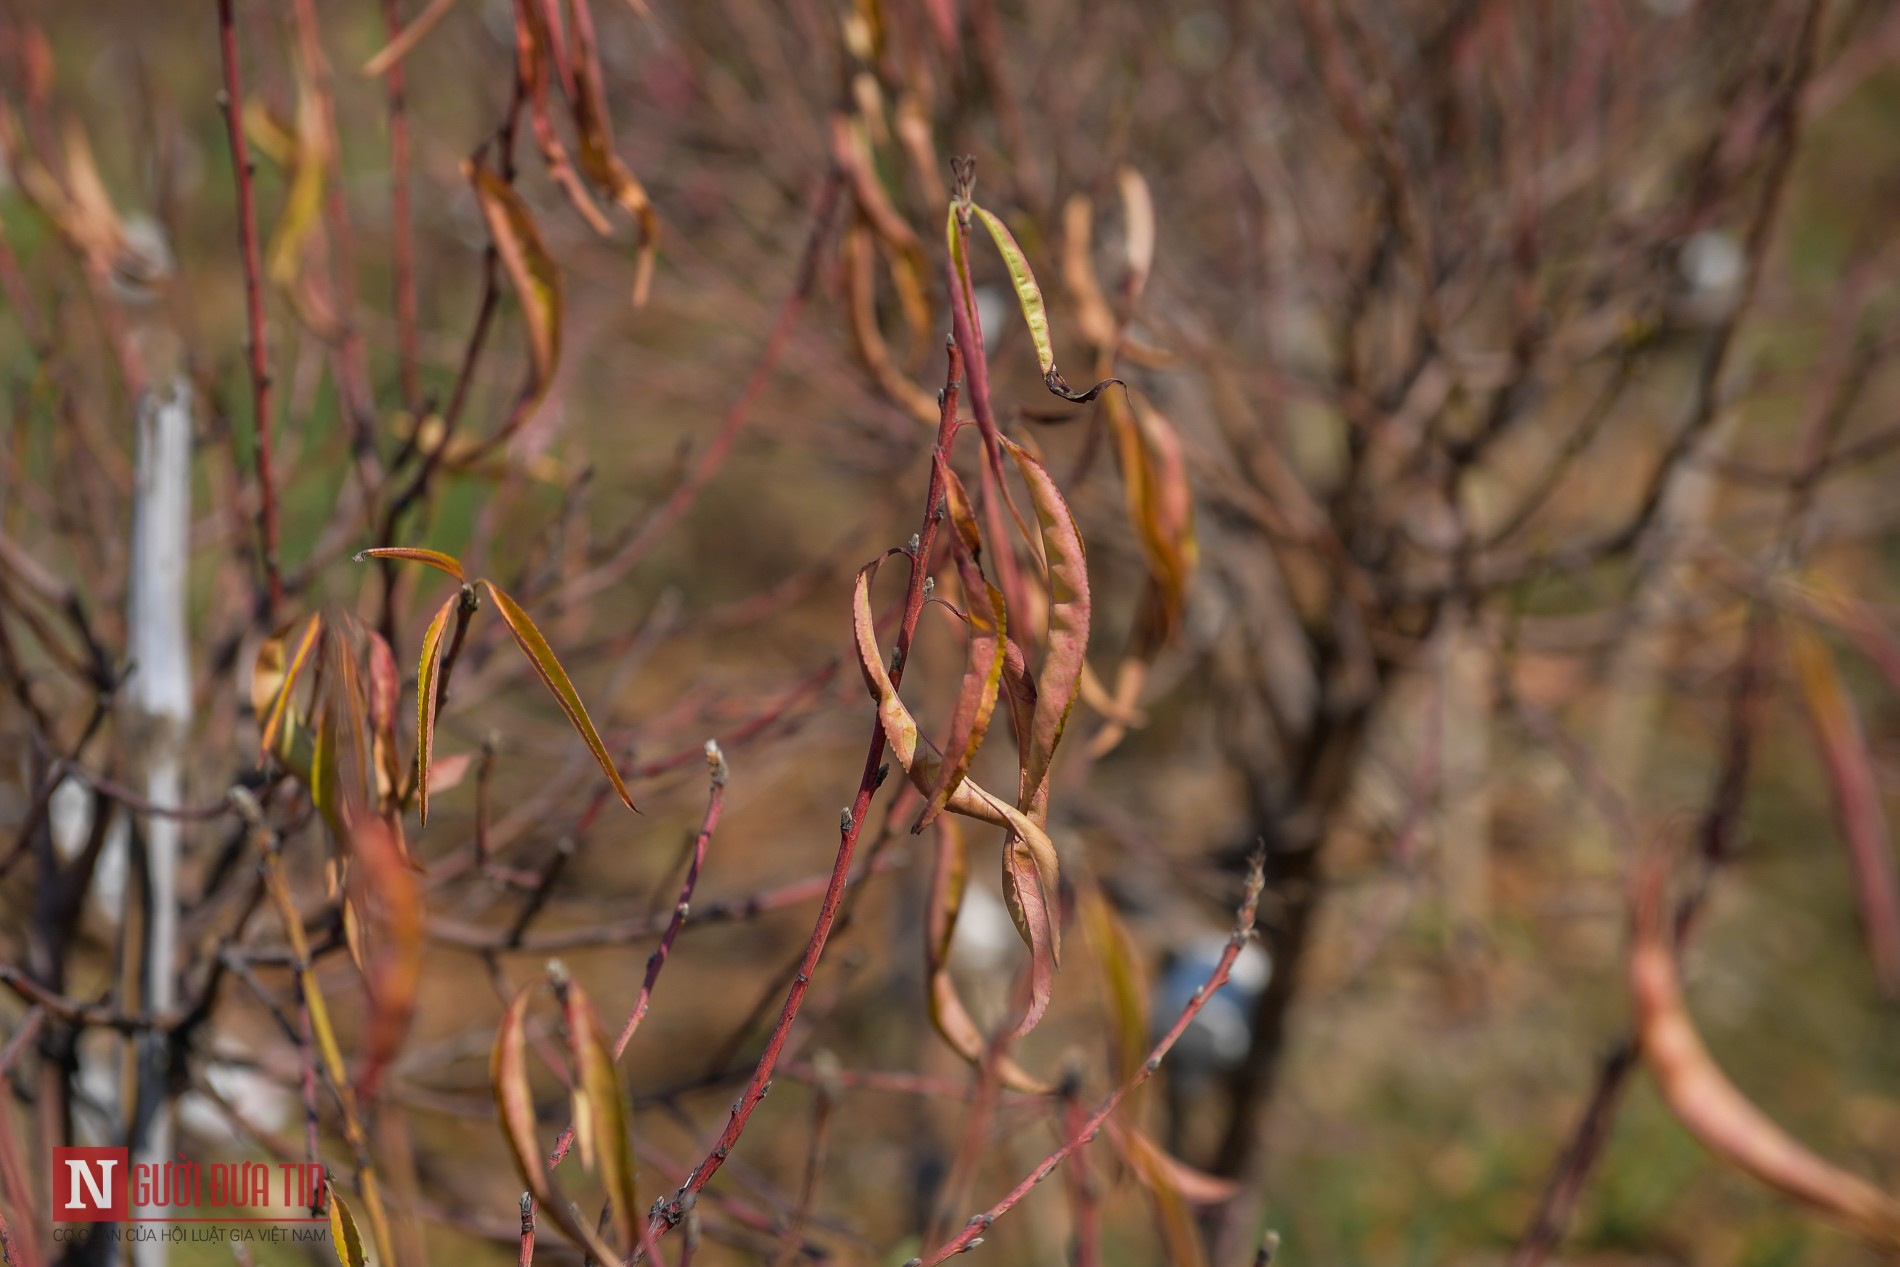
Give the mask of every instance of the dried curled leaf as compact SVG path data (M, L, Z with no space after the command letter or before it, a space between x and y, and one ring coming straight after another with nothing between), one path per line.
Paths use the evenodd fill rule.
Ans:
M529 209L514 188L487 167L464 162L464 173L473 183L483 218L519 301L528 330L531 368L529 399L538 402L551 385L560 356L563 313L563 280L559 269L546 248Z
M1017 1036L1026 1035L1038 1024L1052 999L1054 974L1059 958L1059 924L1058 891L1053 854L1045 854L1031 847L1023 838L1013 838L1005 842L1002 858L1002 886L1006 906L1019 932L1030 949L1029 995L1023 1014L1014 1031Z
M944 750L948 756L936 786L929 791L925 809L915 830L921 830L937 818L964 777L985 738L998 697L1004 669L1007 616L1003 594L984 577L960 531L953 538L953 555L968 607L969 638L966 665Z
M614 143L589 0L567 0L574 43L573 70L574 80L573 115L579 139L580 167L589 178L636 220L640 236L632 301L636 308L645 304L650 289L660 232L658 214L645 188L620 157Z
M1011 834L1005 848L1006 872L1015 890L1012 908L1025 941L1050 974L1059 963L1059 929L1054 919L1058 890L1058 857L1045 829L1034 817L1006 803L966 776L949 795L946 807L952 812L1002 827ZM941 779L942 759L920 736L915 720L896 692L877 645L869 586L886 554L861 568L854 589L854 634L861 670L873 699L877 702L880 722L891 751L919 791L928 796Z
M566 673L547 642L526 612L509 596L491 581L478 582L487 589L519 646L538 675L547 686L609 780L616 793L629 809L637 809L613 760Z
M1664 871L1654 860L1637 879L1629 974L1641 1052L1672 1112L1718 1159L1887 1251L1900 1250L1900 1202L1863 1180L1832 1165L1783 1131L1729 1081L1704 1047L1684 1005L1662 900Z
M854 340L859 356L882 391L919 421L934 425L938 420L938 408L934 397L902 371L894 362L877 320L875 296L875 252L869 231L855 224L847 233L842 253L848 276L850 295L849 313Z
M1085 549L1070 509L1054 481L1042 464L1022 447L1004 437L1002 443L1019 468L1030 491L1048 569L1049 604L1048 631L1028 743L1023 752L1021 806L1037 816L1046 804L1048 772L1078 692L1086 657L1091 618L1091 600Z
M929 991L928 1005L932 1023L951 1048L974 1067L980 1065L989 1053L989 1044L964 1005L949 969L949 956L967 882L967 857L960 824L953 815L937 819L937 843L927 904L925 954ZM1032 1094L1047 1094L1052 1088L1023 1069L1005 1054L998 1065L998 1075L1006 1087Z
M1138 709L1140 691L1154 657L1178 635L1185 610L1188 584L1199 559L1192 496L1178 437L1171 423L1144 398L1110 397L1105 408L1115 439L1130 518L1137 527L1149 572L1130 645L1119 667L1112 700L1099 701L1108 720L1089 743L1090 754L1099 758L1118 744Z

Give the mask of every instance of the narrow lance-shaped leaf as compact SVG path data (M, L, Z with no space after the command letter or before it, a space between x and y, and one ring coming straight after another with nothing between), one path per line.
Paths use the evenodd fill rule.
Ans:
M842 255L847 271L850 297L849 312L854 341L860 358L884 393L920 421L934 425L939 418L935 398L896 366L878 323L875 299L875 263L874 244L868 230L855 224L846 234Z
M571 980L556 986L562 995L571 1062L576 1074L574 1113L577 1140L583 1144L583 1165L598 1168L624 1245L634 1246L640 1233L642 1213L637 1200L636 1171L631 1142L631 1115L616 1071L607 1038L601 1030L595 1009L578 983Z
M473 184L484 220L520 303L528 331L531 367L530 399L538 401L550 387L560 355L563 312L563 282L561 272L546 249L528 207L516 191L489 168L465 162L464 171Z
M1047 646L1038 680L1038 696L1022 769L1022 806L1036 816L1046 801L1048 771L1077 694L1087 652L1091 615L1091 598L1084 545L1070 510L1057 485L1042 464L1020 446L1005 438L1003 443L1021 471L1028 486L1039 524L1047 563L1050 600Z
M1162 1241L1168 1262L1179 1267L1205 1267L1207 1260L1203 1239L1197 1221L1181 1188L1173 1182L1167 1163L1174 1161L1136 1129L1131 1127L1110 1137L1141 1183L1150 1192L1156 1205Z
M971 209L989 232L1002 257L1018 297L1019 304L1034 345L1045 384L1052 393L1074 403L1088 403L1117 379L1105 379L1080 393L1070 388L1056 366L1047 309L1042 292L1024 253L1009 230L996 215L972 203Z
M359 552L354 561L361 562L371 558L418 562L437 569L455 578L458 583L465 583L466 579L460 561L452 555L431 549L416 547L375 547Z
M1849 851L1869 954L1880 990L1889 1000L1900 996L1900 884L1896 880L1891 838L1871 760L1860 724L1827 646L1811 628L1791 620L1787 629L1788 646L1822 753L1837 819Z
M494 598L497 610L508 625L522 651L562 708L572 725L587 745L619 797L628 808L637 810L612 758L590 719L582 702L551 648L526 612L509 596L491 581L480 582Z
M445 648L447 625L450 617L464 600L464 593L456 593L445 601L431 620L423 638L418 675L417 795L420 821L426 826L436 713L440 690L439 671Z
M1105 1122L1112 1139L1135 1167L1146 1184L1152 1179L1172 1187L1188 1202L1195 1205L1216 1205L1232 1199L1239 1188L1235 1181L1209 1174L1184 1163L1153 1142L1144 1132L1129 1125L1123 1115L1118 1114Z
M275 688L260 739L260 750L277 755L293 695L299 677L312 656L323 630L321 615L312 615L287 668ZM281 665L282 639L278 638L270 641L260 652L260 669L266 668L266 656L270 655ZM261 684L254 675L254 705ZM273 643L275 652L269 650Z
M288 288L296 280L306 242L320 220L331 146L319 100L306 76L299 72L295 145L291 155L292 175L282 214L266 253L266 272L274 283Z
M332 1246L341 1267L367 1267L367 1258L355 1220L347 1204L334 1186L327 1186L328 1215L332 1236Z
M503 1133L525 1187L564 1236L601 1264L618 1263L622 1259L591 1226L577 1218L563 1190L546 1167L536 1134L536 1116L526 1065L526 1009L537 984L530 983L505 1007L491 1058L491 1083L496 1099Z
M1787 1134L1731 1083L1704 1047L1684 1004L1662 902L1663 868L1654 860L1638 875L1629 978L1641 1051L1669 1107L1686 1128L1720 1160L1787 1197L1844 1226L1889 1252L1900 1249L1900 1203L1865 1180L1839 1169Z
M1112 349L1118 337L1118 324L1097 279L1092 256L1093 226L1093 206L1087 195L1077 193L1064 205L1063 224L1064 242L1063 277L1085 339L1098 348Z

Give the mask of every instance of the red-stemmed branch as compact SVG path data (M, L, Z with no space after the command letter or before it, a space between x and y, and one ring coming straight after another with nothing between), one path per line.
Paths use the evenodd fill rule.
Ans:
M884 763L886 740L881 721L874 720L858 789L851 805L841 814L839 843L829 883L811 936L757 1066L711 1151L675 1195L655 1213L649 1226L656 1237L682 1221L688 1201L702 1191L724 1163L771 1084L772 1075L810 987L811 980L842 905L860 832L868 816L871 801L888 771ZM906 547L911 566L907 595L890 674L894 686L900 683L925 597L928 563L940 520L938 509L946 494L945 474L958 424L958 407L964 359L955 341L947 345L946 384L940 396L940 417L931 476L920 527Z
M403 68L399 60L386 72L385 83L388 114L392 192L392 245L395 307L400 380L404 401L420 428L423 409L419 375L417 298L414 263L410 179L410 141ZM392 41L402 32L397 0L382 0L386 27Z
M242 98L232 0L217 0L223 83L220 105L225 117L236 181L247 318L247 352L252 385L256 436L256 468L260 491L260 511L266 591L265 623L273 623L283 600L284 590L279 558L280 540L271 440L271 380L266 355L260 255L252 165L242 127Z
M613 1048L614 1059L621 1058L647 1012L653 990L684 924L710 842L722 812L729 771L725 758L717 742L708 740L703 748L709 769L710 787L707 807L694 840L692 857L671 917L657 948L649 957L640 994ZM535 1202L526 1192L521 1197L520 1263L524 1267L532 1261L535 1239ZM576 1138L575 1123L569 1122L548 1156L549 1169L559 1165L572 1149ZM651 1229L643 1242L651 1242Z

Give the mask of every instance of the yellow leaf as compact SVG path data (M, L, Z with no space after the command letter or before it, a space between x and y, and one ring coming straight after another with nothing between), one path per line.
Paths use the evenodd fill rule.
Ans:
M591 721L582 702L551 648L526 612L509 596L492 582L484 580L483 584L495 600L496 606L532 666L554 696L575 729L585 742L622 801L631 809L637 810L612 758Z

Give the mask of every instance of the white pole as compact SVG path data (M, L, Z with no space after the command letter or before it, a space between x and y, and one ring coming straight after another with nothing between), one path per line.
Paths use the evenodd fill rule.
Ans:
M193 399L189 380L180 374L144 393L139 403L128 627L133 671L127 686L137 748L142 754L145 798L157 805L176 806L183 802L183 755L191 713L192 693L186 613ZM148 815L145 826L149 902L143 964L144 1010L161 1015L177 1005L178 866L182 824L172 816ZM168 1159L171 1135L165 1039L145 1033L138 1044L136 1116L131 1129L132 1162L161 1163ZM135 1267L163 1267L167 1257L163 1240L134 1241Z

